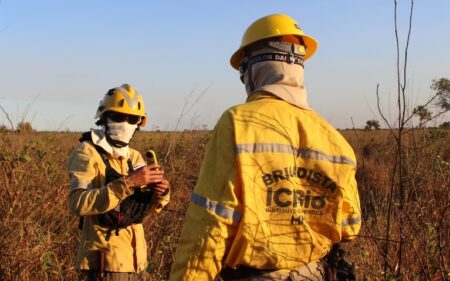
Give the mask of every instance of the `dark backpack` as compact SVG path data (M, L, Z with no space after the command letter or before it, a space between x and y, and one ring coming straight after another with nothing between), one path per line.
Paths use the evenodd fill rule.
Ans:
M115 230L116 235L118 235L120 229L125 228L132 224L142 223L143 219L148 213L153 193L150 189L142 189L139 187L134 187L134 193L123 200L118 207L105 213L97 215L98 223L100 226L109 228L105 239L108 241L110 237L112 230ZM106 167L105 174L105 185L112 181L113 181L124 176L112 168L106 152L101 147L94 145L97 151L100 155ZM85 132L80 139L80 142L87 141L91 141L91 132ZM129 158L127 162L128 164L129 172L134 171L132 163ZM79 222L82 229L82 221Z
M334 244L330 251L322 260L325 266L326 276L326 280L333 281L352 281L356 280L355 268L354 264L349 262L348 260L344 259L346 252L341 248L340 244Z

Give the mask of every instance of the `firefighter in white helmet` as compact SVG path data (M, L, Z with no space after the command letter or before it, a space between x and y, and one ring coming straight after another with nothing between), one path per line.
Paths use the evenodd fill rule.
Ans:
M83 134L79 144L71 154L68 163L70 182L69 204L73 213L81 217L80 222L81 237L76 263L77 268L83 272L87 280L143 280L147 266L147 249L142 222L145 215L159 212L169 202L169 184L160 165L153 163L147 164L139 152L129 147L129 143L135 132L147 122L142 96L130 85L125 84L108 91L99 105L96 116L101 129L95 129Z
M356 161L352 148L343 137L308 105L306 90L303 84L304 62L313 55L317 47L317 40L305 34L296 21L286 15L275 14L258 19L245 31L240 48L231 56L231 67L240 70L240 76L248 95L246 103L235 106L225 111L216 125L208 143L197 184L193 191L171 271L171 280L324 280L324 269L321 260L337 242L353 240L360 230L361 220L359 197L355 179Z

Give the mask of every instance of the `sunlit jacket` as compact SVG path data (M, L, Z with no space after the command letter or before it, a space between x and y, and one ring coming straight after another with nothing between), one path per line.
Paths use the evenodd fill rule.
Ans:
M359 196L355 179L356 160L352 148L338 132L314 111L299 108L268 94L258 93L251 96L248 102L231 108L222 115L215 128L208 143L197 184L192 195L171 272L171 280L213 280L222 267L227 266L234 268L240 265L263 269L295 269L325 256L335 242L353 239L360 229L361 223Z
M105 270L115 272L139 272L145 270L147 266L147 248L142 224L135 224L120 230L117 236L113 229L109 241L105 240L108 229L98 225L97 215L113 209L134 191L126 185L123 178L113 181L105 186L105 171L106 167L101 157L91 142L81 142L74 150L69 157L68 166L71 189L68 200L71 211L78 216L84 216L84 220L76 263L77 268L84 270L91 269L98 269L97 250L105 251ZM154 195L150 215L160 211L169 201L170 194L163 197ZM112 168L126 176L128 169L127 159L117 159L109 158ZM140 153L130 148L130 158L134 166L142 166L145 162Z

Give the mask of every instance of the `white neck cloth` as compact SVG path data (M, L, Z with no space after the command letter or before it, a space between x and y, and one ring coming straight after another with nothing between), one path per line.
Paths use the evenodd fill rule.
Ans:
M101 147L102 148L115 159L124 158L129 158L129 146L121 147L122 148L114 147L107 141L105 133L103 126L102 129L95 129L91 131L91 137L94 144Z

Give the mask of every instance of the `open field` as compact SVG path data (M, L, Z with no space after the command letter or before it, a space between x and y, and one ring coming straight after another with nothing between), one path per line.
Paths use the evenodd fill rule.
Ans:
M450 251L449 247L450 229L450 130L423 129L414 131L404 137L404 170L402 184L404 188L401 194L397 191L397 181L391 177L396 159L394 139L388 131L343 131L344 135L354 148L358 158L358 171L357 175L363 212L363 228L360 237L346 247L349 259L356 264L358 280L383 280L385 268L391 276L400 266L404 280L440 280L440 271L449 271ZM78 280L78 274L74 267L74 260L78 244L78 218L69 213L66 202L69 186L66 165L68 154L77 143L80 133L0 133L0 280ZM172 187L172 200L166 209L157 217L148 217L144 223L149 247L149 271L154 281L167 279L190 194L195 185L209 131L191 132L138 132L131 145L142 152L150 148L156 150ZM398 255L400 245L402 253L400 259Z

